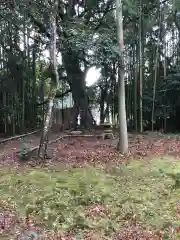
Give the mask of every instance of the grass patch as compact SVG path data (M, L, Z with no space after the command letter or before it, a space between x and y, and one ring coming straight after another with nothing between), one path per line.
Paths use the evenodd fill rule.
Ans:
M109 173L99 169L90 167L77 169L55 171L51 171L47 169L40 169L34 170L30 169L25 172L18 174L14 172L4 171L0 171L0 210L6 205L14 207L19 214L29 216L39 222L48 230L58 230L67 232L75 229L78 233L82 231L91 230L99 233L105 236L110 236L124 227L126 221L136 220L141 226L157 230L163 229L167 229L172 226L179 224L176 218L176 205L179 199L180 193L180 186L176 186L177 178L180 179L180 163L171 159L155 159L149 163L133 161L129 166L122 165L118 168L109 171Z

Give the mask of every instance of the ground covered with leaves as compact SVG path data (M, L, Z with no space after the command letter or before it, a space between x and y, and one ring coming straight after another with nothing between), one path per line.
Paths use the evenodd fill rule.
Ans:
M8 144L3 148L6 148L6 154L0 157L1 168L0 173L0 239L4 240L9 239L19 240L34 239L84 240L89 239L94 240L109 239L116 240L127 239L131 240L142 239L180 239L178 235L180 224L180 204L179 200L180 192L180 164L179 160L180 146L179 136L130 136L130 153L126 156L119 155L115 149L116 141L108 140L103 141L95 138L73 138L52 144L49 149L53 157L45 162L37 162L35 158L27 162L20 161L13 150L8 152ZM15 142L12 148L18 149L18 144L14 147Z

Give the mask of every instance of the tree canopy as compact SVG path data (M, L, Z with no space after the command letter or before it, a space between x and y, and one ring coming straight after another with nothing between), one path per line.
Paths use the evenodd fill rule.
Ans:
M180 38L180 5L178 1L160 0L147 1L123 0L123 17L124 39L126 108L128 129L140 130L141 124L145 130L153 128L171 130L180 128L179 122L180 108L179 92L180 78L179 68ZM115 11L115 0L95 0L91 1L77 0L57 0L56 16L57 34L56 40L57 54L62 57L58 63L59 84L56 94L56 98L62 97L71 90L76 111L74 118L75 123L80 112L83 125L90 126L93 120L91 108L95 104L100 110L100 122L109 121L116 122L118 110L118 97L117 88L119 59L120 55L117 41ZM0 4L0 30L1 34L0 43L0 82L1 86L0 101L0 132L7 134L13 134L21 132L28 128L37 128L41 124L45 111L53 73L49 64L44 58L42 53L49 48L51 32L51 14L54 9L55 1L51 0L41 1L10 0ZM93 66L101 69L100 79L90 87L86 87L85 82L86 72Z

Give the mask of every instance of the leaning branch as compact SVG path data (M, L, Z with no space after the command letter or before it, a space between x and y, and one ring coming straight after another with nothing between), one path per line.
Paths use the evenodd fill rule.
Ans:
M61 94L56 94L55 98L57 99L58 98L62 98L67 95L67 94L71 92L70 88L69 91L68 89L65 93ZM40 103L36 104L36 106L40 106L44 105L48 103L48 99Z
M42 23L36 19L33 15L34 14L28 13L28 15L29 17L36 27L38 27L40 33L44 33L48 39L50 38L50 34L47 30L43 23Z

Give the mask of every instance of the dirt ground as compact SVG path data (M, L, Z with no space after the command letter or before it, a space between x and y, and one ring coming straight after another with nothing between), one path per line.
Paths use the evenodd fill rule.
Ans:
M47 164L54 165L61 164L65 166L73 166L96 165L106 165L119 164L123 162L128 162L133 158L137 159L141 158L146 159L150 159L157 156L158 157L168 155L179 158L180 154L180 137L177 135L161 135L157 133L148 133L144 134L129 134L129 154L125 156L118 153L116 149L117 142L117 138L113 139L115 140L109 139L103 140L99 139L95 136L87 137L74 137L62 139L55 143L49 144L48 149L52 158L48 160ZM40 140L40 134L35 134L19 139L9 141L0 145L0 166L8 166L10 165L16 167L20 166L22 164L19 160L16 153L21 149L23 143L27 144L29 148L34 147L38 145ZM51 133L49 136L49 140L55 139L64 133L58 134ZM27 164L31 163L35 164L34 158Z
M180 156L180 139L178 135L163 135L156 133L148 133L144 134L129 134L129 153L125 156L118 153L116 149L118 139L116 137L114 140L110 139L103 140L96 137L98 136L84 137L73 137L62 139L48 146L48 150L51 154L52 158L45 161L38 161L34 158L27 162L23 162L19 160L17 153L21 148L23 143L29 144L29 148L37 146L40 140L40 134L37 134L14 140L1 144L0 145L0 168L6 167L12 169L18 169L24 168L44 166L54 170L62 166L62 168L67 167L83 167L88 165L106 168L114 166L118 166L123 163L128 163L133 160L141 159L143 161L149 161L154 158L158 157L159 158L166 156L170 156L178 160ZM133 239L131 240L140 239L148 240L151 239L163 239L163 238L153 235L149 232L141 230L128 226L128 230L122 233L115 239ZM60 134L50 134L49 140L53 140L60 136ZM59 239L74 239L76 238L61 238ZM55 240L60 238L51 238ZM94 238L86 238L90 240Z

